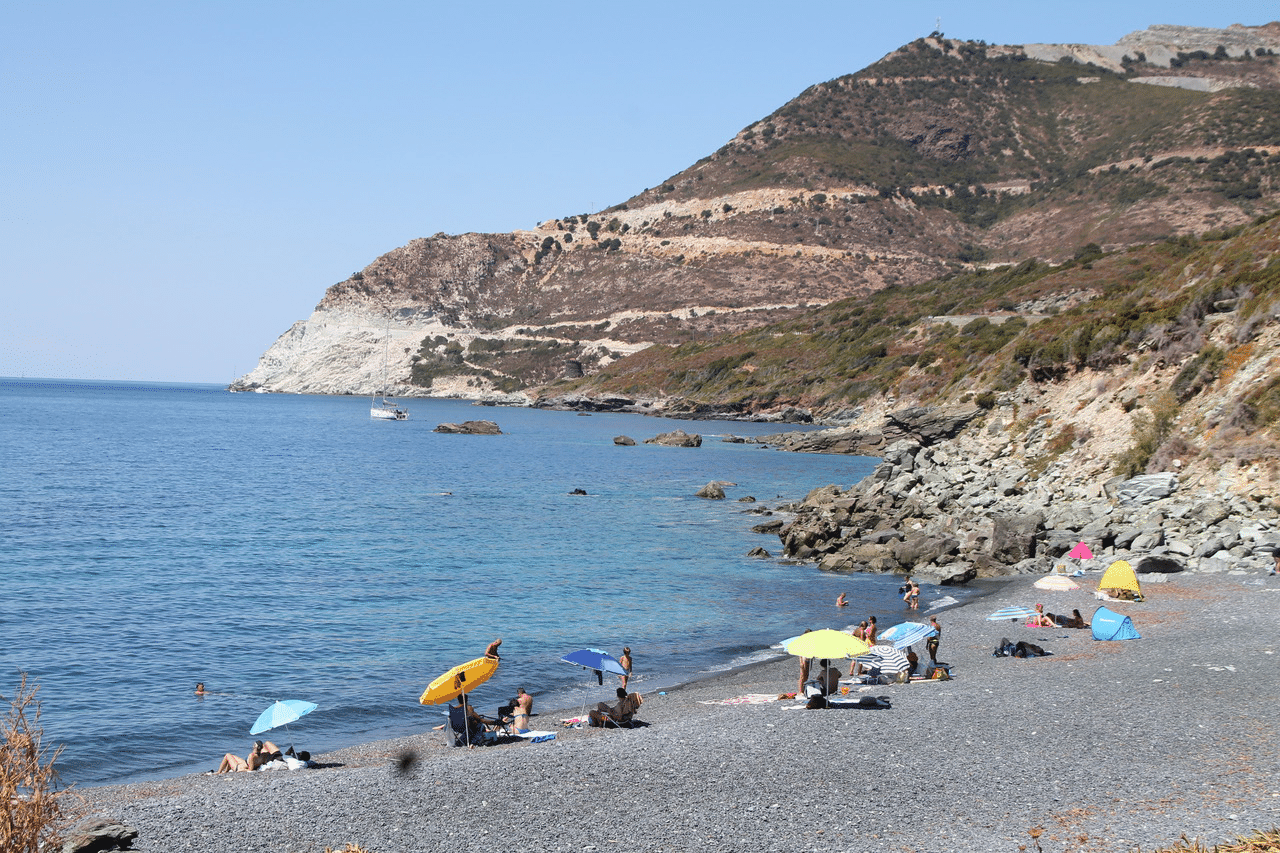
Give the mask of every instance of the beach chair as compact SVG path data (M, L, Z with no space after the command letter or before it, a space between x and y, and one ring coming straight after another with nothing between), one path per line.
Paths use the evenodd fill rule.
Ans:
M470 720L463 714L463 708L450 704L446 713L448 723L445 728L447 743L453 746L476 745L483 745L497 742L498 733L487 729L483 724L475 720Z
M592 724L607 728L613 727L622 728L634 728L638 722L635 717L640 705L640 701L630 701L637 694L630 694L628 698L620 701L617 706L612 707L600 702L595 709L588 714Z

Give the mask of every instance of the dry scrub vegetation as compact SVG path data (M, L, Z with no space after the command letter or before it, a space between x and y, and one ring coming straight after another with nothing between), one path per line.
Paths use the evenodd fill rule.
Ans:
M61 752L61 746L51 751L45 747L40 719L40 705L36 697L38 686L29 683L26 673L22 673L18 691L11 699L0 694L0 701L9 705L0 734L0 849L8 853L37 853L43 846L57 841L57 827L63 817L61 801L70 792L59 789L54 763Z

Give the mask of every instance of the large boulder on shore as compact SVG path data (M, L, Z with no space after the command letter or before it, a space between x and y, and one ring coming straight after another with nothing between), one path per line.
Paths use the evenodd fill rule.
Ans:
M981 409L975 405L949 407L913 407L891 412L882 431L888 442L903 438L912 438L925 447L956 436L963 427L980 414Z
M935 562L944 556L957 553L960 543L954 537L924 533L916 533L908 536L900 542L895 542L889 545L891 555L903 566L909 569L917 565Z
M1168 497L1177 489L1177 478L1173 473L1165 473L1141 475L1119 483L1107 483L1109 493L1119 504L1127 506L1144 505Z
M1012 515L1004 514L993 516L992 523L991 554L995 560L1011 565L1034 556L1036 536L1043 529L1044 517L1040 512L1022 515Z
M503 433L495 422L486 420L473 420L460 423L441 423L433 431L438 433L487 435L499 435Z
M1148 554L1137 560L1133 566L1134 571L1139 574L1170 574L1183 572L1185 568L1184 562L1168 552L1163 554Z
M131 849L133 842L139 835L138 830L115 820L93 817L84 820L77 824L66 837L61 849L62 853L102 853L113 851Z
M678 429L671 432L660 434L652 438L645 440L644 444L656 444L665 446L688 447L700 447L702 442L701 434L690 434Z
M840 527L828 519L810 516L799 518L778 533L787 557L800 560L815 559L819 553L826 553L835 549L830 546L840 536Z

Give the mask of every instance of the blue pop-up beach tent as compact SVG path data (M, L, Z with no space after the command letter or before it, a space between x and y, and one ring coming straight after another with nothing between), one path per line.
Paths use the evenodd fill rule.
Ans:
M1141 639L1129 617L1110 610L1104 606L1100 606L1094 613L1091 620L1092 633L1095 640L1118 640Z

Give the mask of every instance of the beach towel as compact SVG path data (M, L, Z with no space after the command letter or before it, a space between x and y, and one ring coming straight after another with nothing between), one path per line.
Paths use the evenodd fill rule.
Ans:
M826 706L833 709L887 709L891 708L890 696L862 696L855 698L829 698Z
M700 704L719 705L763 704L777 701L778 697L773 694L746 694L739 696L717 700L700 700Z
M539 743L556 740L556 733L549 731L530 731L522 733L518 732L515 735L532 743Z

